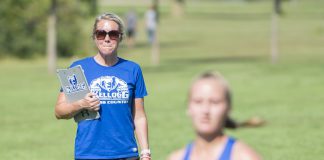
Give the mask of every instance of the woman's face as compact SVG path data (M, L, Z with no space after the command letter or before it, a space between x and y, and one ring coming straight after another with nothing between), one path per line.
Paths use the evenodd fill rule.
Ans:
M104 38L99 38L95 33L95 42L98 49L101 54L106 55L112 55L118 52L117 51L117 50L120 39L120 36L118 39L112 38L107 34ZM100 20L97 24L96 32L97 31L101 31L101 33L107 32L107 33L111 31L119 31L119 27L117 23L113 21L107 20Z
M192 121L194 128L198 134L205 135L211 135L217 133L221 131L225 120L229 111L229 107L226 101L225 92L225 87L221 83L214 79L203 79L195 82L192 87L189 99L188 113Z

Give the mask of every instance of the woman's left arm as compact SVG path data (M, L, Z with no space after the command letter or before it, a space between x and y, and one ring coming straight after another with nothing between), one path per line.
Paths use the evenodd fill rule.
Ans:
M134 117L135 133L139 144L141 149L141 151L146 150L146 152L149 148L148 135L148 125L144 107L144 98L135 98L134 107ZM144 158L145 156L141 158L144 160L148 160L151 158Z

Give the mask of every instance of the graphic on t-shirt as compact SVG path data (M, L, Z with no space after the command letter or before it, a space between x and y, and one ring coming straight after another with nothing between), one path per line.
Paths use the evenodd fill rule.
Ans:
M83 83L78 83L78 81L75 74L71 75L73 76L67 76L68 82L69 80L70 85L66 86L65 86L67 94L68 93L72 93L82 91L86 89L86 85L83 81Z
M90 84L90 89L93 93L97 94L101 102L101 104L123 104L128 103L129 97L129 92L127 84L125 81L114 76L103 76L93 80Z

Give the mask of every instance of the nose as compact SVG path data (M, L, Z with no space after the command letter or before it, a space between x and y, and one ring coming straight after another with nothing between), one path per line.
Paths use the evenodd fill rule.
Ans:
M110 38L108 34L107 33L104 40L107 42L110 42Z
M204 102L201 107L202 109L202 113L207 114L209 113L210 108L210 104L208 102Z

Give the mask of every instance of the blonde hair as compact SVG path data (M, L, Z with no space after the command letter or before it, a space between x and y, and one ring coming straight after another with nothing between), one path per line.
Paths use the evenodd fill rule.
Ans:
M93 29L92 38L95 39L95 35L94 37L96 31L98 22L101 20L107 20L116 22L118 25L118 29L121 34L121 38L120 40L121 42L124 36L124 34L125 26L123 20L117 15L113 13L104 13L100 15L95 19L95 22L93 26Z

